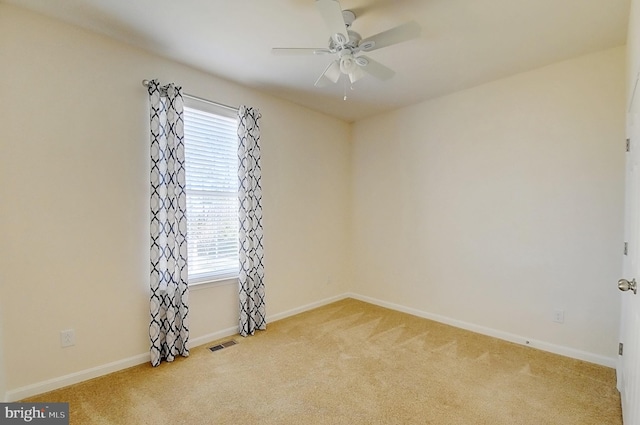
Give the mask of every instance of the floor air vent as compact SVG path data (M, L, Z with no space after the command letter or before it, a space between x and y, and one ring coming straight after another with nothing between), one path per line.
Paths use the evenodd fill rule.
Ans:
M214 346L208 348L213 352L214 352L237 344L235 340L228 340L230 341L226 341Z

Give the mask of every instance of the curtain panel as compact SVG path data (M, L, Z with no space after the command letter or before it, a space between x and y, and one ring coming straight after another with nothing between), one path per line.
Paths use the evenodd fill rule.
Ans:
M150 320L151 364L158 367L162 360L173 361L176 356L181 355L185 357L189 355L187 345L189 333L187 324L188 306L187 241L186 197L183 106L182 89L172 84L160 86L157 80L149 81L151 146L150 199L151 214L150 227L151 244L150 249L151 270L150 277Z
M266 320L263 258L264 254L263 239L261 171L260 137L259 120L261 116L257 109L241 105L238 111L238 150L239 168L238 172L239 184L239 256L240 260L239 275L239 296L240 304L239 333L243 336L253 335L256 330L266 330Z

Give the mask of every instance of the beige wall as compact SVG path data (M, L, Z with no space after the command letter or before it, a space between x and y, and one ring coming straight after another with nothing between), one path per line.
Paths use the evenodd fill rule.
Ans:
M2 315L0 315L0 402L4 402L5 400L7 386L6 385L6 366L4 360L4 350L3 346L4 342L3 337Z
M640 74L640 0L631 0L630 17L627 42L627 73L628 79L627 94L627 104L629 105L635 87L636 93L636 98L634 101L634 112L640 111L640 83L636 86L636 82Z
M588 353L590 358L611 364L615 363L619 315L619 295L615 285L621 269L624 168L624 48L616 48L542 68L355 123L353 131L354 230L356 293L456 323L515 337L523 343L527 340L544 343L544 347L567 348L573 354ZM557 308L565 311L565 324L552 323L552 312Z
M6 389L11 392L56 378L129 359L135 363L148 352L148 177L148 97L140 81L153 78L180 83L186 92L232 105L249 104L262 111L264 210L266 257L267 314L271 317L345 293L348 281L349 190L350 148L350 126L343 122L278 99L272 98L108 39L19 9L0 3L0 82L2 127L0 165L0 223L3 242L0 249L1 311L4 324L3 343L7 366ZM192 290L190 316L191 338L197 340L237 326L237 288L233 285ZM60 349L59 330L75 328L76 346Z

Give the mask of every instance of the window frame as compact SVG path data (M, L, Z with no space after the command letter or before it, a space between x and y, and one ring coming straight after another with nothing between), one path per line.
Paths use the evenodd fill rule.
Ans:
M239 261L238 262L238 267L236 271L232 273L214 275L210 274L193 278L189 274L188 283L190 289L201 289L206 287L233 284L237 284L239 276ZM227 118L234 119L237 124L238 119L236 111L216 105L216 104L199 99L183 96L184 107ZM187 145L187 138L185 133L185 150ZM189 220L189 211L187 208L187 220ZM187 244L189 244L189 235L187 232ZM187 199L189 196L189 192L187 189ZM185 126L186 124L186 111L185 113ZM236 211L236 219L238 216L238 211ZM237 151L237 142L236 143L236 153Z

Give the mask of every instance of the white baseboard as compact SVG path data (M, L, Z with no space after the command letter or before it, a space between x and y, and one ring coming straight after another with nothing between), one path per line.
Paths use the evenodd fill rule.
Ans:
M617 359L603 356L524 337L431 313L408 307L353 293L345 293L266 317L268 323L283 319L301 313L347 298L353 298L358 300L453 326L518 344L608 367L615 368L617 364ZM7 391L4 397L4 402L16 401L91 379L144 363L150 361L150 353L143 353L132 357L87 369L56 378ZM202 345L212 341L237 334L237 327L232 327L202 336L190 340L190 347Z
M150 353L143 353L129 358L94 367L56 378L22 387L14 390L7 391L4 397L4 402L11 402L16 401L91 379L141 364L145 363L150 361ZM237 328L233 327L192 339L189 340L189 347L195 347L222 338L233 335L237 333Z
M145 353L106 364L83 370L70 374L7 391L5 395L5 402L11 402L16 401L74 384L138 365L150 361L150 353Z
M312 303L283 312L267 316L267 323L269 323L302 313L349 297L348 293L328 298ZM190 347L193 347L205 344L220 339L238 334L238 327L232 327L196 338L190 339Z
M231 327L212 333L195 338L189 340L189 348L191 348L206 344L213 341L235 335L239 332L237 327Z
M150 353L145 353L121 360L83 370L70 374L7 391L4 395L4 402L11 402L16 401L98 377L150 361ZM291 316L346 298L347 294L343 294L306 305L267 317L267 322L271 322ZM238 333L237 327L231 327L212 333L195 338L189 340L189 347L194 347L205 344L215 340L235 335Z
M11 402L16 401L61 388L101 376L145 363L150 361L150 353L144 353L121 360L83 370L59 377L18 388L14 390L7 391L4 396L4 402ZM193 347L207 343L211 341L233 335L238 332L236 327L226 329L196 338L189 340L189 346Z
M514 343L525 346L531 347L556 354L612 368L616 368L617 362L617 358L612 358L571 348L533 339L486 327L466 322L404 306L357 294L349 293L348 297L387 308L449 325Z
M336 296L327 298L322 300L299 307L279 313L267 316L267 324L279 320L292 316L332 303L349 297L349 294L341 294ZM220 339L231 336L238 335L238 327L232 327L196 338L190 339L190 347L193 347L205 344Z
M275 314L267 317L267 323L279 320L307 311L341 300L352 296L346 293L331 297L312 303L299 307L280 313Z

